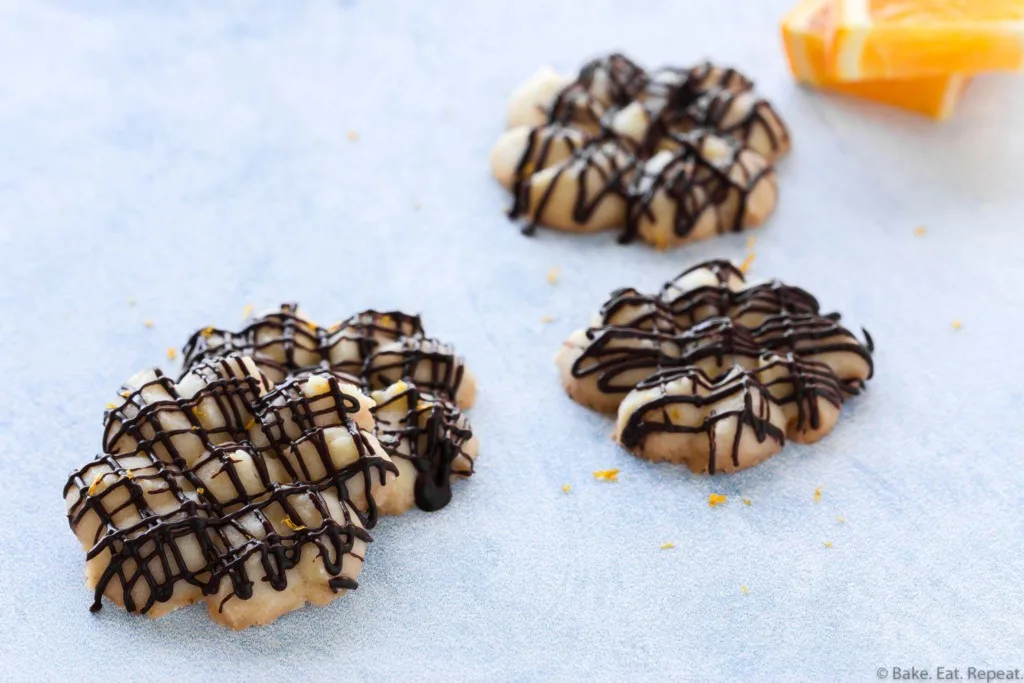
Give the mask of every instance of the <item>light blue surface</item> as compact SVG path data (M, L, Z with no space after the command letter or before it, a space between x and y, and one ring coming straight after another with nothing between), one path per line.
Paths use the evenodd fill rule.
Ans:
M874 680L879 666L1024 666L1024 466L1021 440L1022 368L1024 89L1015 77L984 78L970 91L955 120L945 125L800 91L787 76L775 25L790 0L612 2L357 2L264 3L5 3L0 6L0 295L0 679L113 680L127 672L150 681L273 680L717 679ZM90 615L91 592L82 586L82 554L64 519L60 494L67 472L95 454L103 407L119 383L206 324L234 325L246 303L269 307L295 299L324 322L372 305L423 312L430 332L457 344L480 378L480 404L470 413L485 447L475 476L445 511L386 520L378 527L358 591L326 608L301 610L267 627L236 633L212 624L199 606L154 622L110 607ZM500 213L508 198L488 177L487 153L502 128L506 95L545 61L570 70L591 55L618 46L649 66L713 57L748 70L791 123L797 148L780 170L781 206L758 238L754 274L803 285L877 339L877 375L867 395L849 405L833 435L815 448L794 447L751 472L712 480L634 459L609 441L610 422L571 403L559 387L552 361L555 348L618 285L652 288L700 258L744 256L746 236L734 236L667 253L615 245L613 236L524 238ZM594 482L591 471L615 466L623 472L616 484ZM710 491L731 496L724 508L708 509ZM560 285L545 282L552 265L562 270Z

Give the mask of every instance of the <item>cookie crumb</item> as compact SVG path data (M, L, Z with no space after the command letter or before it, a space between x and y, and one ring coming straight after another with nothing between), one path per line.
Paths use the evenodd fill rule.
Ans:
M914 232L915 236L921 237L925 235L927 231L925 227L923 226L919 226L914 229Z
M304 525L297 524L291 520L291 519L287 514L282 521L287 527L293 531L297 532L308 528Z
M748 498L741 498L742 502L744 505L751 506L752 504L752 500Z
M540 322L543 324L548 324L552 323L556 320L556 316L545 315L540 318Z
M675 548L675 544L672 542L665 542L660 545L660 549L664 550L673 549Z
M170 346L167 350L166 354L168 359L170 360L174 360L176 358L177 352L175 348L171 347Z
M554 285L558 284L559 280L559 276L560 272L558 267L551 267L547 273L546 278L549 284Z
M750 252L746 257L742 263L738 267L741 273L747 274L756 258L756 254Z
M747 586L745 585L741 585L741 590L744 595L749 595L749 590Z
M823 544L825 548L829 549L833 548L833 543L829 541L824 541Z
M708 502L709 507L714 508L717 506L725 503L727 499L727 496L721 494L713 493L709 495Z
M617 478L620 470L616 468L614 469L602 470L594 471L593 474L594 478L601 481L618 482Z
M952 327L954 330L958 330L962 329L963 325L962 321L958 320L954 320L952 324Z
M152 328L156 325L155 324L153 320L148 320L144 321L144 326L147 328Z
M348 130L346 136L349 141L354 142L359 141L359 134L354 130Z
M842 524L846 522L846 521L845 517L841 516L837 516L836 519L838 523Z
M571 485L569 484L563 484L561 488L562 492L566 494L570 493L571 489Z
M813 496L813 502L820 503L822 499L822 487L820 484L815 490Z
M250 316L254 309L253 304L246 304L243 309L242 314L242 320L246 319Z

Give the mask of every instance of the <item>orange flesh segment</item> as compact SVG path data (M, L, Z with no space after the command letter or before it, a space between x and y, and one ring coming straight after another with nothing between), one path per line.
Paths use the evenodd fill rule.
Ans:
M945 119L951 114L970 78L958 74L888 80L876 80L841 82L832 77L828 65L828 43L836 22L838 9L835 0L803 0L783 21L782 28L784 43L792 72L800 82L836 92L886 104L938 119Z
M1024 0L836 0L838 13L831 53L831 73L839 80L892 79L956 73L972 74L984 71L1019 70L1024 64Z

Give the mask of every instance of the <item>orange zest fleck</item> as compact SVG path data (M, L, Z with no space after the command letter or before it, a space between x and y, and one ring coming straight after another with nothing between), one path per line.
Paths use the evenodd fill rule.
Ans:
M593 474L594 478L600 481L618 482L617 478L620 470L616 468L614 469L602 470L594 471Z
M205 488L203 487L199 487L196 489L196 493L199 495L203 495L205 492Z
M741 585L741 591L742 591L744 595L749 595L749 590L747 586L745 585Z
M672 542L665 542L660 545L661 550L666 550L675 548L675 544Z
M822 499L822 486L819 485L814 491L813 498L813 502L820 503Z
M571 485L569 484L564 484L561 488L562 492L566 494L570 493L571 489Z
M116 407L115 403L109 402L106 405L106 409L109 410L114 410Z
M297 524L292 521L290 517L286 515L282 521L287 527L293 531L300 531L308 528L304 525Z
M132 480L134 480L135 475L134 474L133 470L129 469L126 469L125 475L127 479Z
M211 326L206 326L201 332L201 337L208 338L213 335L215 329Z
M560 272L558 267L551 267L547 273L546 278L548 283L552 285L558 284Z
M175 348L171 347L170 346L167 350L167 357L169 360L173 360L176 358L177 352Z
M555 321L557 319L553 316L549 315L545 315L540 318L540 322L543 324L549 324Z
M147 328L153 328L155 325L154 321L150 320L146 320L143 325Z
M952 324L952 326L954 330L958 330L962 329L963 325L962 321L958 320L954 320Z
M739 271L744 274L748 273L753 263L756 258L756 254L753 253L749 253L744 260L738 267Z
M88 489L88 495L92 496L95 495L105 475L95 475L93 480Z
M354 130L348 130L346 136L349 141L355 142L359 140L359 134Z
M833 548L833 543L829 541L824 541L823 544L825 548L829 549Z
M250 419L245 426L245 430L248 431L252 429L255 425L256 421L255 418L250 418Z
M727 500L727 496L721 494L713 493L709 495L708 502L709 507L714 508L719 505L724 504Z
M251 304L246 304L243 309L242 314L242 319L246 319L250 316L254 309L254 306Z
M919 226L914 229L914 234L919 237L924 236L926 233L926 228L923 226Z
M744 505L751 506L752 504L752 500L748 498L743 498L741 499Z

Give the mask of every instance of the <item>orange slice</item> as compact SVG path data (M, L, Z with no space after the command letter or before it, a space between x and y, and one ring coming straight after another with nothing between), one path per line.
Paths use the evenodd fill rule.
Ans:
M906 78L954 73L975 73L994 70L1016 70L1024 66L1024 0L837 0L838 16L831 52L831 70L837 81Z
M837 0L803 0L784 19L782 25L783 38L791 69L798 81L832 91L894 106L941 120L950 116L970 78L959 74L900 79L841 82L831 76L828 61L828 45L835 30L839 10Z

